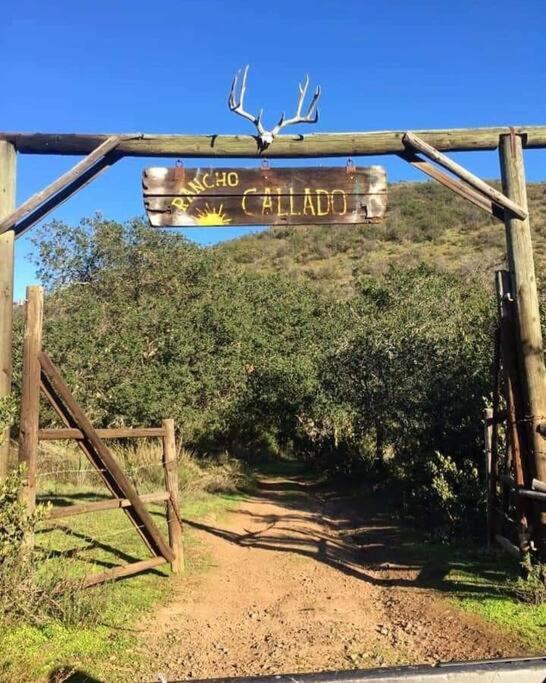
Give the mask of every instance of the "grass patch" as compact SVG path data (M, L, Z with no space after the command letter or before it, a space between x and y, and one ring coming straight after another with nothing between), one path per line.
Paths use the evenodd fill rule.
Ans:
M455 550L452 546L428 541L416 532L404 530L404 551L409 559L422 567L418 580L419 584L443 592L455 606L480 616L500 627L515 633L526 647L538 653L543 652L546 633L546 604L535 605L524 602L519 598L519 567L517 561L496 548L489 553L471 546L463 550Z
M519 579L519 566L517 561L495 547L489 552L469 541L462 541L456 546L433 541L415 526L410 526L407 519L400 519L393 512L397 506L387 493L372 493L367 485L350 494L357 511L364 513L363 520L366 524L374 523L384 530L378 543L384 545L386 560L417 567L419 571L415 585L434 590L445 596L453 605L465 611L477 614L501 628L517 635L525 649L539 654L544 653L546 638L546 604L534 604L522 601L522 585ZM370 540L365 531L363 538L364 543Z
M534 605L523 602L516 596L514 585L518 575L517 563L509 558L495 554L493 557L481 557L475 554L462 559L453 566L446 578L446 582L451 589L455 603L465 610L477 614L502 627L516 633L525 645L539 653L543 653L546 633L546 604Z
M33 626L23 619L15 620L0 617L0 680L25 681L63 681L74 675L73 680L87 680L83 674L107 681L127 680L127 674L136 667L134 647L137 641L139 622L146 612L166 601L178 583L210 566L210 561L188 524L185 529L184 544L186 571L182 577L172 577L167 566L115 583L84 590L74 602L76 612L63 619L52 618ZM40 579L62 575L73 579L148 557L147 551L138 533L121 510L110 510L39 523L36 535L36 549ZM191 521L218 520L245 496L236 488L245 480L237 465L230 480L230 461L210 462L206 467L185 456L182 460L181 493L182 517ZM72 468L66 467L62 483L41 480L40 499L51 501L57 506L65 506L109 497L105 489L92 481L92 476L82 482L82 471L74 473L78 482L70 477ZM163 504L149 505L149 510L160 529L166 534L166 527ZM157 490L156 478L147 479L140 473L140 481L136 482L140 491Z
M254 470L264 476L278 476L282 477L299 476L304 476L309 473L309 469L303 461L284 457L257 463ZM316 479L316 474L312 471L310 476Z

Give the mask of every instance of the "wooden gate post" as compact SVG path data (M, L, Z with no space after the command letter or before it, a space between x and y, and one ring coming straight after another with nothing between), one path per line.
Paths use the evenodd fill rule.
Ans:
M174 420L170 418L163 420L163 427L165 431L163 438L163 462L165 474L165 486L170 496L166 503L166 509L169 539L169 543L175 555L174 559L171 563L171 568L174 573L179 573L183 571L184 567L184 563L182 539L182 526L180 521L179 506L178 479Z
M0 235L0 398L7 396L11 391L12 363L12 326L13 302L14 232L11 230ZM15 209L16 161L16 151L14 145L4 141L0 141L0 219L8 215ZM0 446L0 480L6 476L8 468L9 440L9 431L5 431L3 442Z
M496 483L492 475L492 443L493 423L494 413L492 408L485 408L483 413L484 431L485 478L486 488L487 493L486 502L487 527L486 532L486 546L489 551L491 543L495 536L494 519L495 491Z
M521 220L506 210L505 222L508 262L513 282L517 328L517 351L519 368L522 378L523 397L529 436L529 462L533 464L536 477L546 482L546 440L540 432L546 433L546 372L532 244L529 218ZM501 135L499 149L503 192L524 209L528 208L521 135ZM546 507L542 504L537 515L539 551L540 558L546 562Z
M29 512L34 511L36 498L36 477L38 442L41 368L39 358L42 347L43 291L41 286L28 286L26 292L26 315L24 335L21 402L19 441L19 463L26 465L26 484L23 489L23 495Z

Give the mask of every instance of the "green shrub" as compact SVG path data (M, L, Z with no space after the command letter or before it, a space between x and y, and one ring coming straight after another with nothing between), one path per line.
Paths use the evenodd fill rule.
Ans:
M47 514L49 506L39 504L31 515L20 499L24 470L14 470L0 484L0 622L23 622L41 626L53 619L69 624L90 623L98 619L106 597L105 590L95 592L83 589L80 582L71 577L71 561L66 559L61 570L50 573L44 570L48 560L34 553L28 543L28 539L33 537L37 525Z
M0 444L3 443L5 431L12 424L16 414L16 402L14 397L10 395L11 396L0 397Z
M43 517L46 511L45 506L37 506L34 512L29 514L25 505L21 502L20 495L24 473L23 469L11 471L6 478L0 482L0 569L7 561L20 556L23 551L26 537L33 532L36 525Z
M449 538L463 528L465 519L472 519L471 528L479 535L481 514L480 470L482 466L481 415L484 398L490 391L489 361L492 345L492 296L477 283L462 283L458 278L423 267L404 270L392 269L382 278L363 278L356 295L347 305L349 311L344 334L322 366L321 388L330 396L324 405L344 405L352 416L352 427L344 429L345 437L354 445L337 454L364 475L388 482L401 494L406 511L416 515L434 535ZM362 457L355 457L355 447L361 451Z
M455 537L464 535L478 537L483 527L484 509L483 488L476 463L467 458L458 464L452 457L437 452L432 454L421 452L394 465L390 471L402 494L405 510L422 520L432 536L441 540L450 541Z
M524 603L536 606L546 604L546 569L544 565L536 565L531 570L527 578L518 577L518 578L509 583L510 592L520 601Z

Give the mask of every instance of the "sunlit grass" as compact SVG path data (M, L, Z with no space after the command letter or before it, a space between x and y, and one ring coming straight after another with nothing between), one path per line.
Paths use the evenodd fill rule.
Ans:
M517 600L510 588L509 580L517 577L517 564L509 558L497 556L493 558L476 559L461 564L450 571L447 577L447 583L452 585L455 601L461 608L477 614L502 627L516 633L523 642L538 653L543 653L546 649L546 604L534 605L523 603Z
M0 680L25 681L45 681L56 671L81 671L107 681L127 680L120 672L129 670L136 665L134 650L138 635L139 621L151 608L160 605L188 578L210 566L210 560L190 526L186 525L184 533L185 572L181 577L172 576L168 564L149 572L117 582L88 589L101 609L99 617L91 626L84 621L70 626L53 620L41 626L11 623L0 629ZM42 560L39 572L77 578L150 557L147 547L123 510L108 510L41 523L35 536L36 550ZM194 485L182 501L182 517L188 520L217 520L244 497L239 493L210 493ZM78 486L72 483L54 483L42 482L40 501L53 501L56 507L81 503L110 497L103 487L92 485ZM153 504L148 507L160 530L167 535L164 504Z
M429 542L420 534L413 531L403 532L405 554L423 566L421 584L443 593L457 607L480 616L518 636L522 643L537 653L543 653L546 649L546 604L534 605L521 602L514 593L513 584L520 572L517 561L503 553L500 549L494 548L488 553L472 544L461 550L448 545Z

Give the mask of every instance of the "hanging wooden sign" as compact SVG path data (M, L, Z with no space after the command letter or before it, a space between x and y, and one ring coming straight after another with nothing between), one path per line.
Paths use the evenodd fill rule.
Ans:
M151 225L155 227L265 225L352 224L379 222L385 216L387 191L385 170L379 166L357 168L349 163L346 167L312 168L276 168L264 167L257 169L235 168L148 168L143 171L143 187L144 203Z

